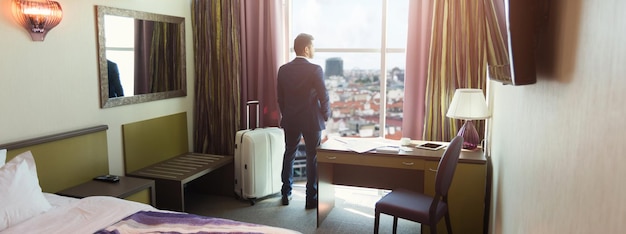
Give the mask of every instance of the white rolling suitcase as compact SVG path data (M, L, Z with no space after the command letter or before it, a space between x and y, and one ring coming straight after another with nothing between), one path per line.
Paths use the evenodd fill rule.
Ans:
M257 126L259 123L259 101L249 101L247 104L247 119L248 129L237 131L235 139L235 153L234 157L235 171L235 193L238 198L249 200L253 206L257 199L263 198L280 192L282 184L281 179L282 161L285 148L283 129L276 127L258 128L250 129L250 111L251 105L256 105L257 109Z

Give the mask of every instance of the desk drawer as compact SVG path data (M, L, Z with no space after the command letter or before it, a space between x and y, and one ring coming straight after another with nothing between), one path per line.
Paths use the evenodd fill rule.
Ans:
M405 169L424 170L425 160L403 156L397 156L387 155L381 156L371 155L363 156L355 154L336 153L322 152L318 152L318 162L355 165L370 166L379 167L394 168Z

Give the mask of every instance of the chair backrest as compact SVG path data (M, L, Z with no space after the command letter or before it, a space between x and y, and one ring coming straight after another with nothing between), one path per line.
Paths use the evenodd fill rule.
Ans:
M435 185L435 194L440 195L446 197L448 193L459 158L463 143L464 140L462 136L455 136L446 149L443 155L440 160L437 171Z

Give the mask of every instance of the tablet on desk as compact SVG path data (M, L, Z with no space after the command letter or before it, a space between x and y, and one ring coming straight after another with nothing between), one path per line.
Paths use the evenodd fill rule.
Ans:
M434 143L426 143L422 144L416 145L416 148L431 150L438 150L445 147L446 145Z

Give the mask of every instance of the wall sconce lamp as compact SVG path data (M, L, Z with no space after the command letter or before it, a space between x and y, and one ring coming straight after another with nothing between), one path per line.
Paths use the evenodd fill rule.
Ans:
M33 41L43 41L47 33L53 28L61 22L63 12L59 3L55 1L43 0L13 0L13 12L14 16L21 26L25 28L30 34Z
M457 134L464 137L463 149L475 150L479 144L481 140L471 120L481 120L491 117L487 107L485 98L481 89L457 89L451 102L446 116L452 118L465 120L465 122Z

